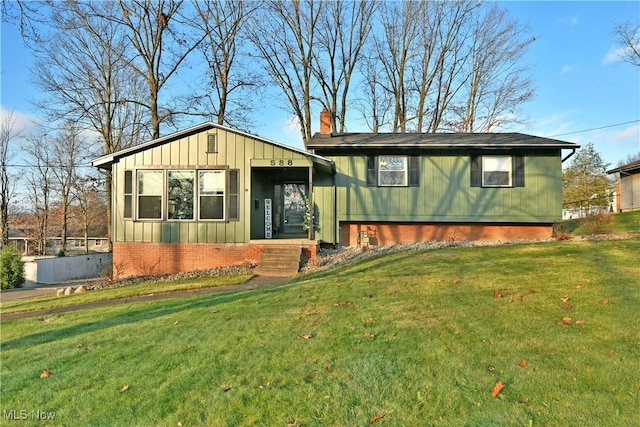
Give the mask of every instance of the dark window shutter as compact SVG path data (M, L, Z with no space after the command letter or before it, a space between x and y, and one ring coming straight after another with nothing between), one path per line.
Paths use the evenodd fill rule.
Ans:
M367 156L367 186L377 186L377 160L376 156Z
M481 166L480 168L481 161L481 157L477 155L473 155L471 158L470 182L470 187L481 187Z
M417 156L409 156L409 186L414 187L418 187L420 184L420 169L419 171L420 158Z
M514 181L514 187L525 187L524 164L524 156L514 156L513 159Z
M132 171L127 169L124 173L124 210L123 214L124 218L132 218L132 196L133 192L132 188L133 184L132 177Z
M229 172L229 220L233 220L235 221L239 220L239 200L240 188L239 169L230 169Z

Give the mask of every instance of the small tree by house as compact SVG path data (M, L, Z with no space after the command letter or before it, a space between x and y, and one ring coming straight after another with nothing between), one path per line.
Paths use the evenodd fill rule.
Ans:
M595 149L592 143L588 143L573 157L569 165L563 172L563 208L577 210L583 215L588 216L610 210L613 186L606 173L608 164L604 162L601 156Z
M21 287L24 282L24 264L18 251L9 245L5 245L0 253L0 285L1 289L9 289Z

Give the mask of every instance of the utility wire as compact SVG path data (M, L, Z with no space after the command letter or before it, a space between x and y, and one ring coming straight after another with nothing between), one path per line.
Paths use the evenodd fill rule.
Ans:
M586 132L603 129L613 127L629 124L640 122L640 118L635 120L609 125L594 128L576 131L565 133L548 136L549 137L555 137L574 134Z

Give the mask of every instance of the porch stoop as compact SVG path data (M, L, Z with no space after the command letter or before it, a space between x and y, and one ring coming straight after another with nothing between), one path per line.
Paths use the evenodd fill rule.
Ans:
M289 277L294 276L299 272L302 250L301 246L285 245L273 245L271 246L263 246L261 252L260 258L255 273L261 276L266 276Z

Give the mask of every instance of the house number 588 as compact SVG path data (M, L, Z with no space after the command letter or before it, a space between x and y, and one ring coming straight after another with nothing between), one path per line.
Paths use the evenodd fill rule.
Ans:
M284 159L278 160L272 159L270 163L271 166L292 166L293 164L293 160L290 159L285 161Z

